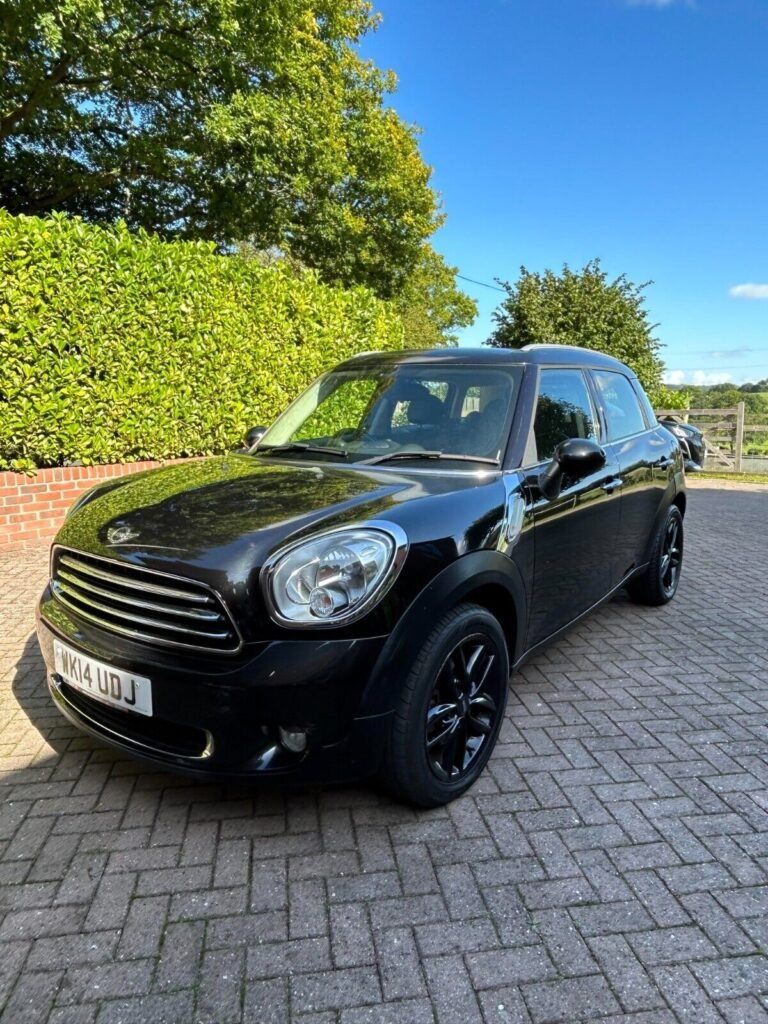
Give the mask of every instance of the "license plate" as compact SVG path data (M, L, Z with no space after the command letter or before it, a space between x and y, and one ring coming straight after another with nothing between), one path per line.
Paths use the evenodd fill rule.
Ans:
M58 640L54 640L54 659L56 672L72 687L90 696L114 707L152 717L151 679L123 671L86 656L70 648Z

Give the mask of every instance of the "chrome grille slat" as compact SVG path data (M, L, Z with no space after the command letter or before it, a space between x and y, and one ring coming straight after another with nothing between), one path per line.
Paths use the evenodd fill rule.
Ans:
M185 635L203 637L209 639L226 639L228 632L217 633L198 630L155 619L151 619L103 604L97 601L82 596L57 580L53 584L53 590L56 595L63 593L67 595L71 603L72 599L84 604L89 608L126 621L150 626L155 629L161 629Z
M201 608L186 609L144 600L131 596L125 596L94 585L78 578L70 572L58 571L57 580L63 580L72 586L104 598L134 607L165 614L178 616L200 621L225 622L224 616L219 612Z
M139 641L167 647L183 648L197 652L235 653L242 645L241 637L221 597L204 583L179 578L136 565L56 547L53 552L51 589L55 598L76 616L105 630Z
M76 561L63 554L60 559L60 564L69 568L73 568L82 573L121 586L145 592L147 591L165 596L197 603L213 603L213 598L209 594L189 592L139 580L133 579L117 573L95 568L87 563Z

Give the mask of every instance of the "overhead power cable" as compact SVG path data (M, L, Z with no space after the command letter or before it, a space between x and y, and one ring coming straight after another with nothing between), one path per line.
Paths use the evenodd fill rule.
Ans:
M506 290L496 285L491 284L473 279L460 274L455 275L461 280L493 290L505 293Z

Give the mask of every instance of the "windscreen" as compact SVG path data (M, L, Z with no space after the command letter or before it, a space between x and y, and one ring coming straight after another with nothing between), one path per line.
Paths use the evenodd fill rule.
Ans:
M489 368L467 365L439 366L403 364L333 371L316 380L268 430L259 445L259 452L269 453L272 448L301 444L331 449L349 461L359 461L384 455L432 452L498 460L502 458L522 371L520 367Z

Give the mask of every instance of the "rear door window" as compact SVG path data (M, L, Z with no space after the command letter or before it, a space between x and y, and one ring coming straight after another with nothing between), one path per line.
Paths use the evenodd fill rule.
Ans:
M647 429L645 419L637 396L629 380L622 373L610 371L593 371L593 377L596 385L606 422L607 440L611 442L633 435Z

